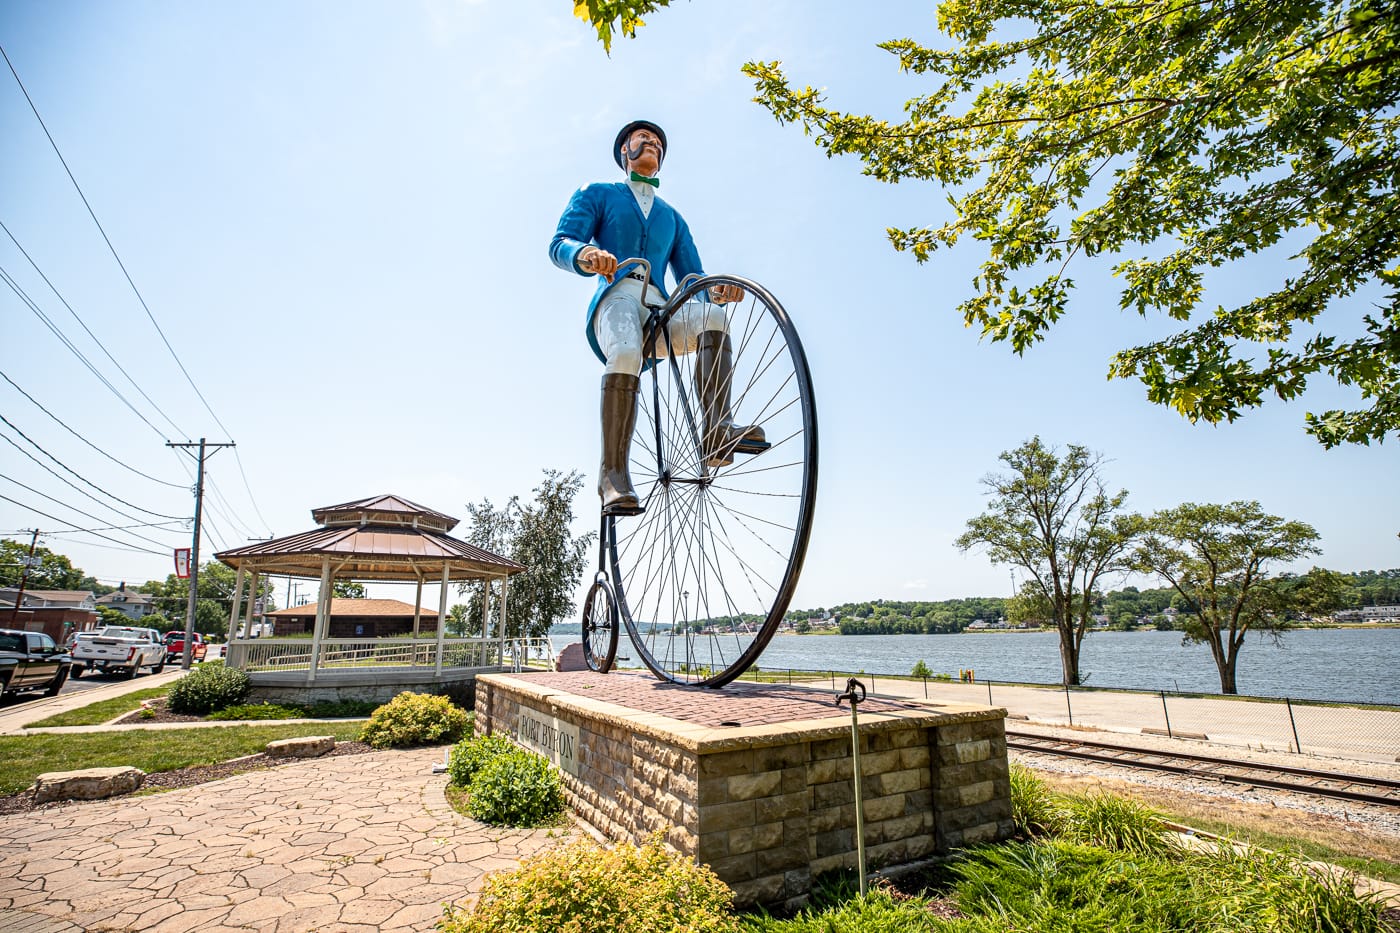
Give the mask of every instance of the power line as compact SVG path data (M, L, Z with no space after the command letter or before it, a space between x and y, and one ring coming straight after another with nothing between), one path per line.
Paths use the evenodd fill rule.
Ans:
M93 221L153 326L172 357L196 395L219 427L227 434L231 433L223 424L200 391L159 325L104 229L43 120L8 55L0 46L0 51L39 123Z
M271 535L271 526L261 512L255 497L253 495L238 449L234 448L235 461L238 467L243 483L245 489L255 512L264 525L264 529Z
M14 65L0 45L0 57L4 57L6 63L69 178L132 290L159 336L197 397L226 436L232 435L205 398L165 335L97 217L92 207L22 81ZM238 464L245 488L256 513L270 532L270 525L262 514L253 495L240 457L235 447L235 459Z
M235 531L246 537L255 537L253 529L237 517L236 511L215 483L211 476L206 476L206 483L209 490L218 501L220 505L219 514L233 526Z
M70 488L103 507L108 509L121 516L136 521L140 521L138 517L111 506L75 485L63 477L22 448L8 437L0 434L0 438L14 447L22 454Z
M64 297L4 223L0 220L0 227L48 287L110 361L147 402L174 428L176 434L187 434L170 417L145 391L116 359L102 342L92 331L71 305Z
M162 485L178 489L186 489L187 485L168 482L145 473L129 465L113 456L74 430L61 419L56 416L15 383L9 376L0 370L0 376L15 389L56 423L85 444L112 462L137 475Z
M1 414L0 421L9 427L22 437L32 446L66 471L89 486L106 496L131 508L160 518L173 519L182 519L183 517L170 515L153 511L136 505L108 492L85 478L67 466L30 438L21 430ZM120 514L120 510L104 505Z
M88 370L143 422L164 440L165 435L152 423L113 385L61 331L17 283L1 265L0 277L30 309Z
M51 520L70 528L74 527L71 522L49 514L6 496L0 493L0 499L11 503L23 509ZM127 544L116 539L96 532L88 532L88 533L121 546L123 550L135 551L153 554L160 556L167 556L169 552L154 551L149 549Z
M105 519L94 515L27 485L6 475L0 474L0 479L4 479L34 494L78 513L99 522ZM133 532L127 531L129 536L161 546L166 543Z
M106 526L94 529L73 529L44 533L48 535L53 535L94 532L108 530L125 530L133 528L156 528L174 524L187 524L189 520L174 520L170 521L119 526Z

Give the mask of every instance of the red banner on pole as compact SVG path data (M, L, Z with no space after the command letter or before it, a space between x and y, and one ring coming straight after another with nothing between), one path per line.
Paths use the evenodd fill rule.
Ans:
M174 549L174 555L175 571L178 578L185 579L189 578L190 574L190 564L191 548Z

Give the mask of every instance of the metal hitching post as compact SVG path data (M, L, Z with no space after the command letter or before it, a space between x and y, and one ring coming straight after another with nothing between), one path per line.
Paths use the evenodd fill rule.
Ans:
M836 706L840 706L842 700L848 700L851 706L852 716L852 727L853 775L855 803L856 835L860 894L864 896L867 892L865 845L863 827L863 812L857 707L866 697L866 688L857 678L848 678L846 692L836 697Z

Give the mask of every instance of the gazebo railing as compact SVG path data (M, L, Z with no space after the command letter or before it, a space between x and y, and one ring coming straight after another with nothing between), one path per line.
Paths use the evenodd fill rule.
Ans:
M388 669L411 669L436 668L438 661L436 640L407 638L329 638L321 640L315 666L319 670ZM236 640L228 644L226 664L249 672L288 672L311 669L315 645L305 638L286 639L262 638L251 640ZM502 641L497 638L446 638L442 647L442 667L447 668L506 667L514 662L503 659Z

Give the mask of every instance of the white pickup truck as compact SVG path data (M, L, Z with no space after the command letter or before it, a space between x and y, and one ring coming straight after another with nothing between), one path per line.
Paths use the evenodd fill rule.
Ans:
M86 671L117 672L129 678L135 676L142 667L149 667L154 674L163 671L166 654L162 637L154 629L123 626L108 626L94 634L86 633L78 635L72 653L73 662L72 675L75 679Z

